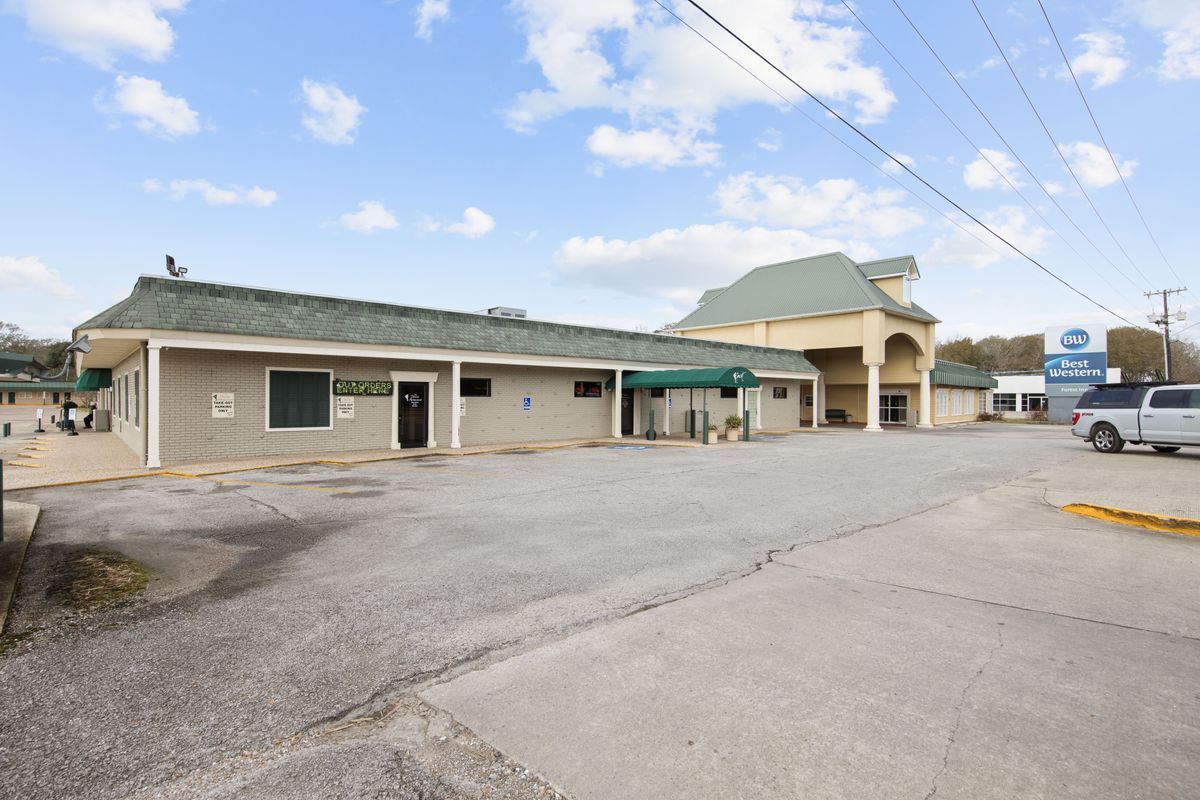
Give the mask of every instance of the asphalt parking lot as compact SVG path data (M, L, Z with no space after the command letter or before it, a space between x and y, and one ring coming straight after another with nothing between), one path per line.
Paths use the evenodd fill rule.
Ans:
M0 654L0 764L7 796L544 797L558 790L571 797L1192 797L1200 795L1200 538L1144 533L1060 514L1056 492L1112 494L1126 504L1151 498L1193 516L1200 455L1099 457L1059 428L993 425L927 432L794 434L740 446L698 450L591 447L357 465L291 467L204 478L166 477L13 493L43 508ZM146 565L152 577L143 597L80 616L56 606L45 592L63 558L80 549L115 550Z

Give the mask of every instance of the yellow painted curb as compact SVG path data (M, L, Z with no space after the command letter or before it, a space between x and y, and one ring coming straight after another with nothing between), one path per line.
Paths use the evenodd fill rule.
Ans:
M41 468L47 465L33 462L10 461L4 462L9 466L27 467L34 468Z
M1170 516L1088 504L1069 504L1062 507L1063 511L1108 522L1138 527L1158 531L1200 536L1200 520L1191 518Z

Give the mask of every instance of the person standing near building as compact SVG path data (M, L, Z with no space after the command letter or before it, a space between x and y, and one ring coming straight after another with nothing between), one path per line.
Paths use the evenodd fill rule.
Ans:
M75 428L75 421L72 416L72 412L76 410L78 406L74 401L68 398L62 403L63 417L63 430L70 435L79 435Z
M84 419L84 425L85 429L92 429L95 416L96 406L95 401L90 401L88 408L88 413Z

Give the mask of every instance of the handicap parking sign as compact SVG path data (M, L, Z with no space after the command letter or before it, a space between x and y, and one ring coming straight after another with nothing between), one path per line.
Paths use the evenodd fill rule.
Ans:
M525 396L523 399L523 411L530 411L532 406L532 398L529 396Z

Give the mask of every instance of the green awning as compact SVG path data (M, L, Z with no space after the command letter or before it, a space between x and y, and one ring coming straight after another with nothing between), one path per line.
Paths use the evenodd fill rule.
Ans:
M651 389L714 388L758 388L760 384L757 378L750 370L743 367L730 367L651 371L645 371L622 376L622 389ZM606 389L611 391L616 383L611 377L606 383Z
M112 384L111 369L103 368L96 368L92 369L85 369L75 382L75 391L95 391L105 388L110 388Z
M956 386L985 389L997 389L998 381L989 374L969 365L937 359L931 375L931 384L945 386Z

